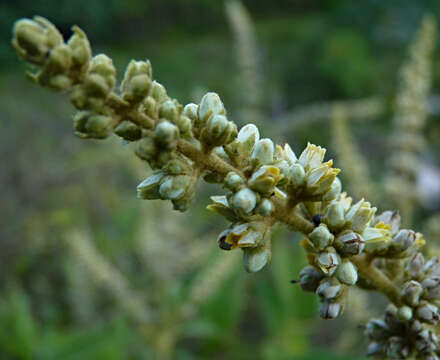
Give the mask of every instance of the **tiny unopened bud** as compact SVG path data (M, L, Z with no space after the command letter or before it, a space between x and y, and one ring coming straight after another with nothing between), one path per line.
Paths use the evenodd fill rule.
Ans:
M417 318L424 322L435 325L436 324L437 324L440 318L439 309L434 305L430 303L424 303L424 304L418 307L416 311L416 314Z
M407 264L406 269L408 273L411 278L416 278L422 271L424 267L425 263L424 257L420 252L416 252L409 260Z
M330 204L323 219L331 230L337 230L339 229L344 225L345 221L344 209L342 205L338 202L337 202Z
M345 284L350 285L355 285L358 279L358 275L357 270L353 263L348 260L344 260L338 267L336 272L336 276L338 280Z
M151 91L151 95L158 104L159 102L159 104L167 100L168 100L168 98L165 87L163 85L156 81L154 81L152 82Z
M243 248L244 253L243 260L245 270L249 272L254 273L259 271L270 261L271 257L271 249L267 246L259 246L261 247L249 248Z
M293 164L289 169L289 179L290 177L292 183L295 187L299 187L305 184L306 175L303 166L299 164Z
M393 247L397 250L399 251L403 251L407 249L414 244L415 238L416 238L415 233L415 232L410 230L402 229L397 234L393 239Z
M141 137L142 133L140 128L136 125L129 121L123 121L115 128L114 132L119 136L126 140L131 141L139 140Z
M332 244L334 236L330 232L325 224L321 224L315 228L308 236L311 241L316 248L320 251L324 250L327 247Z
M136 142L135 154L140 158L144 160L149 161L155 157L158 151L157 147L154 141L151 137L145 137Z
M333 299L337 297L341 294L342 289L342 285L340 284L334 284L329 280L325 280L320 284L316 290L316 294L322 298L325 299Z
M191 177L186 175L178 175L176 176L169 176L165 177L161 183L159 190L159 193L162 199L175 200L181 199L184 195L191 182Z
M258 141L255 145L254 149L251 156L251 160L254 164L258 165L259 164L268 164L272 162L273 162L274 150L274 145L271 139L262 139Z
M340 179L336 177L333 182L329 189L323 196L323 200L325 201L329 201L337 198L341 193L342 189L342 185Z
M162 118L169 120L170 122L174 122L176 121L178 116L178 112L177 107L173 100L167 100L160 105L159 112L159 117Z
M259 203L259 204L257 208L258 213L263 216L268 216L272 213L273 209L273 204L269 199L265 198Z
M209 92L203 96L200 102L198 109L198 121L195 126L203 126L207 122L210 117L217 115L225 115L226 113L224 106L218 94L211 92Z
M301 288L306 291L315 292L318 286L324 275L322 273L312 266L307 266L303 269L302 269L299 275L299 280Z
M226 176L224 180L224 186L230 190L233 191L237 191L243 186L245 182L243 178L241 176L234 172L229 172Z
M237 134L237 129L235 124L227 119L224 115L215 115L210 117L206 124L201 133L201 140L205 143L211 146L219 146L227 144L231 142Z
M156 126L155 131L155 140L160 144L168 149L172 149L176 147L179 134L179 130L175 125L168 121L162 121Z
M197 112L198 110L198 105L194 103L189 103L184 107L183 112L183 114L189 118L193 123L197 122L198 116Z
M389 335L389 330L386 324L383 320L377 319L373 319L368 322L365 328L365 334L368 338L372 340L376 340L380 341L386 339Z
M321 317L325 319L334 319L338 317L342 312L342 304L336 302L326 301L321 305L321 306L319 310L320 314Z
M402 296L404 300L408 305L413 306L417 306L418 303L423 292L423 288L421 284L417 281L411 280L406 283L403 288L402 292Z
M413 314L412 308L408 306L403 306L398 309L397 315L400 321L408 321L412 318Z
M429 300L439 299L440 297L440 276L433 276L423 280L422 285L425 291L424 298L428 299Z
M257 198L254 192L248 188L245 188L235 193L232 199L232 206L237 210L242 213L247 214L251 213L254 208L255 208L257 200Z

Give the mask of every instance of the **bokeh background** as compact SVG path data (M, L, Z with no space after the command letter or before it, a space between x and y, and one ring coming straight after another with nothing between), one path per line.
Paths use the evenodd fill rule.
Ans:
M399 72L425 13L440 17L439 1L313 0L243 1L243 5L215 0L55 0L1 0L0 5L0 150L2 166L0 172L0 359L339 359L362 359L366 346L361 327L369 317L379 313L385 299L353 292L352 303L341 320L323 322L317 315L318 300L291 283L306 262L298 237L282 228L277 229L272 264L257 274L247 274L242 269L240 255L221 252L216 246L216 236L227 223L205 210L210 195L219 191L213 185L202 186L194 208L184 214L172 212L170 205L136 199L136 184L147 176L150 170L116 139L83 141L72 136L72 108L66 96L40 89L25 78L26 65L20 62L10 46L11 28L16 19L37 14L49 18L68 38L72 24L78 24L88 35L95 53L104 52L112 57L120 75L130 59L151 59L154 77L168 88L168 94L184 103L199 100L206 90L219 92L231 118L241 125L256 121L264 135L289 143L299 153L308 141L323 145L339 167L338 144L332 131L332 104L363 105L348 118L351 141L364 161L375 190L370 193L381 208L387 206L385 183L393 147L395 100L399 87ZM440 58L436 49L432 58L432 85L428 116L422 132L427 144L419 158L425 169L422 188L428 196L417 198L413 219L414 229L434 232L439 206L439 112ZM343 171L343 182L356 191L356 186Z

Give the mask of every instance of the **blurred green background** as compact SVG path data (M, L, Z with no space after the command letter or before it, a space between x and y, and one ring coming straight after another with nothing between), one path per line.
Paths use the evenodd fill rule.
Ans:
M356 293L355 305L341 320L324 322L317 317L318 299L289 283L306 263L298 237L280 228L275 238L273 263L257 275L243 272L239 256L224 265L226 255L216 247L216 236L227 223L204 210L211 195L220 189L203 185L196 204L187 214L172 213L170 205L137 201L135 187L150 170L116 139L83 141L72 136L72 108L66 96L45 92L24 78L25 64L19 61L9 44L14 20L39 14L53 22L67 38L74 23L87 32L95 53L104 52L112 57L120 75L130 59L151 59L154 77L168 88L168 94L184 103L199 100L205 90L219 92L231 117L241 125L259 116L263 134L289 142L298 153L308 141L327 146L331 158L335 153L327 121L296 127L290 112L316 102L381 97L387 109L372 122L356 122L352 129L358 148L367 157L373 179L380 184L389 149L388 141L399 68L403 62L410 42L426 11L440 17L439 1L313 0L243 1L252 20L256 50L254 73L260 98L257 113L244 113L249 87L242 83L237 49L239 45L221 0L75 0L4 0L0 2L0 104L1 112L0 151L2 159L0 217L0 359L167 359L362 359L366 345L361 328L366 312L375 312L375 303L384 303L383 298L366 299ZM432 144L426 155L435 164L440 129L433 115L428 120L427 140ZM415 228L421 230L425 216L438 210L438 204L417 212ZM438 92L440 72L439 56L434 56L432 93ZM182 306L191 303L191 313L182 315ZM213 268L223 271L210 275Z

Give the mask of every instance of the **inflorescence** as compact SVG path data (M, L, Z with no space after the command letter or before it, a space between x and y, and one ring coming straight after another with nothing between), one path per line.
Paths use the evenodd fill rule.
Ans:
M411 230L400 228L400 216L390 210L376 216L376 208L363 199L355 203L344 191L337 176L340 170L333 167L332 160L324 161L326 149L310 144L297 156L288 144L276 146L271 139L261 138L257 127L251 123L238 130L236 124L229 119L220 97L213 92L205 94L199 104L190 103L184 106L168 96L165 87L153 79L151 63L147 61L130 61L118 91L116 91L116 71L110 58L103 54L93 56L87 37L81 29L73 27L73 36L66 42L56 28L43 17L18 20L14 27L13 46L22 59L36 66L38 70L28 76L40 86L69 93L72 104L78 111L74 118L75 134L82 138L102 139L114 134L133 144L135 154L150 165L154 173L137 186L138 198L170 200L175 210L184 211L190 207L200 179L222 185L226 193L211 197L212 202L207 208L230 220L230 226L218 236L218 246L224 250L243 249L245 270L252 272L261 270L271 259L271 229L278 222L306 236L302 242L310 265L301 270L299 282L303 290L315 292L321 299L320 315L327 319L336 318L342 313L349 288L355 285L380 291L392 301L383 320L372 320L365 328L370 341L369 354L397 359L413 356L422 359L436 359L440 357L435 329L439 319L440 283L438 259L425 260L418 250L424 243L422 235Z

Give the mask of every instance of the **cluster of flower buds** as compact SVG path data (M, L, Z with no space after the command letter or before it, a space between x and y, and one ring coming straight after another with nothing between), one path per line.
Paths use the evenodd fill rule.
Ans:
M383 319L374 319L368 322L365 329L365 332L370 341L367 354L381 359L385 357L391 359L403 359L414 358L422 360L438 360L440 357L440 342L434 330L426 328L418 319L408 319L408 314L411 310L405 306L398 308L392 304L388 306Z

